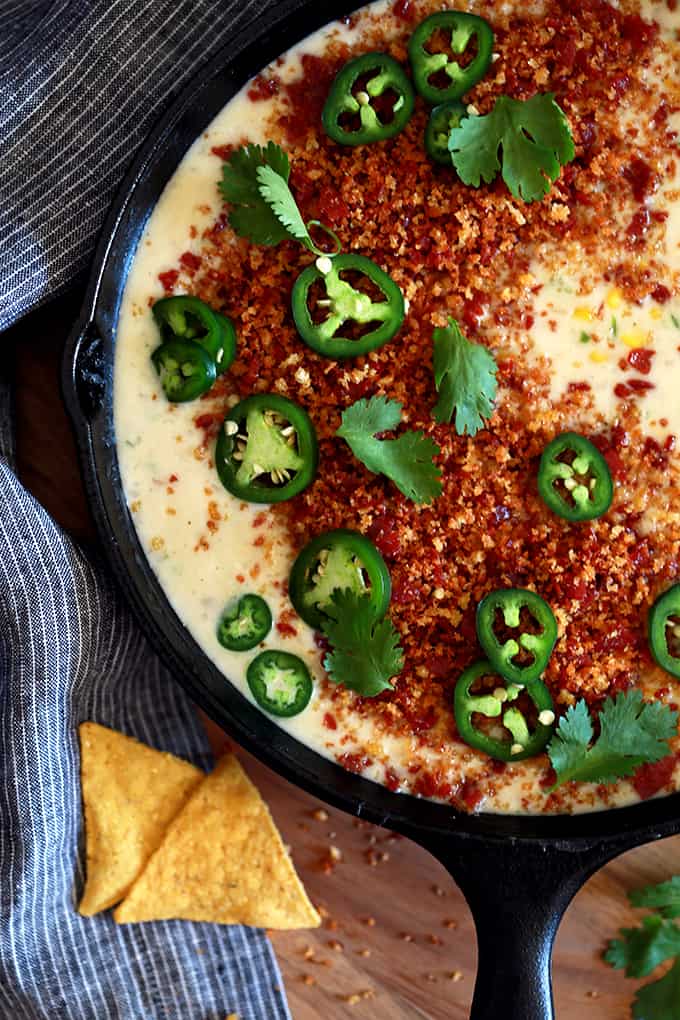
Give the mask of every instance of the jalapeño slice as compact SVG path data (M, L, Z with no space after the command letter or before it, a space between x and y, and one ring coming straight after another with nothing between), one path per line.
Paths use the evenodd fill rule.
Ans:
M292 295L292 310L297 329L301 337L312 349L325 356L336 359L355 357L376 349L391 339L401 327L405 314L403 294L391 277L372 261L360 255L346 254L331 258L323 257L303 271L294 284ZM381 294L383 300L375 301L342 277L352 270L368 278ZM309 302L311 289L316 282L321 282L326 296L317 304L323 315L320 322L315 322ZM342 335L343 326L352 323L365 326L375 324L373 328L355 340Z
M215 363L217 374L221 374L229 368L235 358L236 350L236 334L233 324L229 318L215 311L208 305L197 297L189 295L180 295L161 299L155 302L152 312L164 341L179 340L192 340L204 347Z
M609 511L613 498L613 482L607 463L600 451L585 437L576 433L566 432L554 439L543 452L538 470L538 492L550 510L565 519L574 522L596 519Z
M322 112L322 124L329 137L340 144L353 146L372 143L393 137L401 131L411 117L414 107L414 93L412 85L401 66L388 53L372 52L360 56L350 61L340 70L333 83Z
M221 618L217 632L218 641L224 648L234 651L246 651L255 647L267 636L272 626L272 615L268 605L261 597L255 594L246 594L226 609Z
M334 591L349 590L360 596L367 594L376 619L382 619L388 607L391 594L391 581L388 569L380 553L370 540L358 532L345 529L337 529L317 536L302 550L294 562L289 581L290 599L303 621L320 631L326 618L324 610L330 605Z
M439 104L460 98L472 88L485 74L491 62L494 38L493 30L485 20L475 15L460 11L442 11L430 15L416 28L409 42L409 55L415 88L430 104ZM454 60L446 52L430 52L429 47L439 34L444 34L449 41ZM470 61L463 65L454 56L463 57L474 45L477 49Z
M267 650L260 653L248 666L246 676L248 686L259 707L268 713L280 717L292 717L303 711L309 703L313 688L312 681L308 668L300 658L287 652L275 650Z
M539 596L532 591L520 589L499 589L488 594L480 603L477 610L477 633L479 641L493 668L505 678L517 684L525 685L539 678L547 666L557 638L557 623L550 606Z
M238 403L226 416L218 437L215 453L216 466L221 482L230 493L246 501L260 503L276 503L292 498L311 483L315 475L318 458L318 448L315 430L305 410L286 398L275 394L266 393L250 396Z
M481 660L467 668L459 678L454 693L454 708L456 723L460 736L468 745L484 752L495 759L508 762L519 761L539 754L546 746L554 730L555 716L551 695L543 681L535 680L524 689L503 679L488 660ZM498 731L502 726L511 736L494 734L494 726L481 728L479 717L498 721ZM492 686L473 692L474 685L485 677L492 681ZM535 718L533 730L527 717L527 708Z
M453 168L451 153L448 147L449 136L452 129L458 127L463 119L468 115L465 105L459 101L455 100L435 107L431 110L425 133L425 147L428 154L433 161Z
M680 584L676 584L657 599L650 610L648 621L648 636L650 648L654 658L660 667L673 676L680 678Z
M164 341L150 356L158 374L162 388L168 400L175 403L191 401L208 391L216 380L216 364L206 349L192 340L178 340Z

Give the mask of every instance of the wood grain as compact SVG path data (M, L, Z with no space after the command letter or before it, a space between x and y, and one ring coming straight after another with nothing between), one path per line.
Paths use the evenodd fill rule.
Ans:
M242 760L268 802L310 895L324 913L324 927L314 932L273 934L294 1020L362 1020L462 1020L469 1015L477 952L472 921L464 899L441 866L420 848L406 840L327 807L283 780L242 751ZM26 485L64 527L86 544L96 542L81 486L72 438L59 395L58 372L62 343L79 309L79 295L68 296L35 313L3 338L4 345L13 344L19 470ZM629 888L666 879L677 869L680 836L630 852L598 873L577 896L560 927L554 958L554 981L558 1020L623 1020L630 1016L630 1005L637 983L622 978L599 959L603 948L619 927L635 921L625 895ZM227 737L209 723L211 740L218 750ZM340 859L330 862L331 846L339 851Z

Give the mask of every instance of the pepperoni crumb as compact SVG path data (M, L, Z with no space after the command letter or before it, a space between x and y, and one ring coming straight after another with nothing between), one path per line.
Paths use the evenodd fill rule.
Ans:
M640 798L644 800L650 798L670 783L679 758L678 754L672 754L655 763L651 763L643 765L637 769L632 779L632 783Z
M662 284L658 284L651 293L653 300L660 304L665 304L671 299L671 292L668 287Z
M178 270L167 270L169 271L162 272L158 274L158 278L167 294L173 292L175 286L178 280L180 275Z
M179 261L183 268L187 270L190 273L195 273L200 267L202 263L202 258L190 251L186 251L179 257Z
M260 74L254 79L247 93L249 99L253 102L264 101L270 99L278 93L281 84L280 79L274 75L268 76Z
M652 366L652 360L656 352L653 350L641 348L631 350L627 359L630 366L640 373L646 375L650 374Z
M227 162L237 146L231 144L211 147L211 153L223 161Z
M393 14L399 19L406 22L413 22L415 15L412 0L395 0L392 7Z
M400 541L398 525L393 516L388 514L378 514L368 528L368 536L375 544L378 549L387 559L394 558L400 553Z
M628 379L627 384L630 389L638 393L644 393L655 388L654 384L646 380L631 378L633 379Z

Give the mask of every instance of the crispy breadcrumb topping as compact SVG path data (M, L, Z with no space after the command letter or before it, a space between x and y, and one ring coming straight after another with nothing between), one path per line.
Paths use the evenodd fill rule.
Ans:
M312 256L293 242L266 249L233 237L225 211L204 237L201 259L166 275L235 319L239 338L238 359L201 405L200 425L207 447L232 396L274 390L301 404L313 419L320 441L320 469L315 483L294 500L275 508L297 550L319 532L340 527L356 528L372 539L390 567L393 584L391 616L401 636L406 665L393 690L369 700L327 683L324 693L332 720L359 714L371 720L378 737L365 753L341 755L343 765L357 772L380 751L380 734L408 735L415 745L465 761L465 781L451 784L442 770L421 768L409 778L409 789L474 810L516 767L488 761L459 742L452 709L452 691L463 668L481 655L474 628L479 599L496 587L530 587L551 604L559 623L559 639L545 676L559 712L582 696L595 708L608 695L639 685L648 697L677 698L677 685L652 665L645 630L647 608L680 574L680 471L674 436L661 443L645 434L636 400L621 404L617 422L607 422L595 411L586 371L557 403L550 396L550 365L528 338L537 286L531 260L573 250L575 281L608 280L628 301L665 301L680 288L659 253L667 215L650 201L662 181L674 174L680 151L667 119L679 101L678 81L660 91L646 73L663 49L657 26L641 20L631 5L618 10L599 0L548 0L536 14L498 14L493 4L479 5L495 29L494 59L488 74L465 98L478 113L486 113L501 92L522 100L540 92L554 92L572 127L577 153L543 201L528 205L512 198L502 181L476 190L460 184L451 170L431 164L422 145L427 112L421 99L405 131L390 141L356 150L335 145L320 130L320 111L334 75L349 57L369 49L383 49L404 63L412 26L436 5L399 2L398 19L367 19L364 33L353 48L332 37L323 56L304 55L300 78L286 85L273 73L254 86L253 101L276 94L279 100L269 133L292 157L291 185L306 220L317 217L336 231L345 249L373 258L399 284L408 302L407 320L396 338L379 350L345 363L327 360L306 347L296 333L290 309L292 284ZM424 430L441 448L444 491L432 506L416 506L383 477L369 473L335 434L342 410L358 398L382 394L401 401L405 426ZM498 362L500 386L496 410L487 428L471 439L433 421L432 330L453 315L470 338L491 348ZM605 455L616 484L613 508L604 518L575 526L551 514L536 492L537 461L548 442L566 429L585 433ZM527 803L538 780L550 785L547 757L527 765ZM562 790L544 799L548 808L568 810L578 794ZM386 761L385 783L404 789Z

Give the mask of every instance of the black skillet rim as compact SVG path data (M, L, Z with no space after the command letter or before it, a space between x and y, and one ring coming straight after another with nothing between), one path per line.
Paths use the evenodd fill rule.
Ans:
M398 793L348 772L291 737L245 700L206 657L171 609L140 546L120 483L113 430L113 334L124 283L142 230L162 188L187 148L229 98L252 76L314 30L357 9L356 0L338 0L318 6L310 0L282 0L268 16L266 25L256 21L243 28L195 77L171 105L140 150L112 206L101 235L80 320L65 347L62 378L63 396L73 424L88 499L107 559L140 624L174 676L193 699L238 742L276 772L316 796L348 812L409 834L423 843L456 835L470 839L544 842L556 849L579 851L623 839L630 845L672 834L680 829L680 793L627 807L592 813L541 817L521 815L463 814L448 806Z

